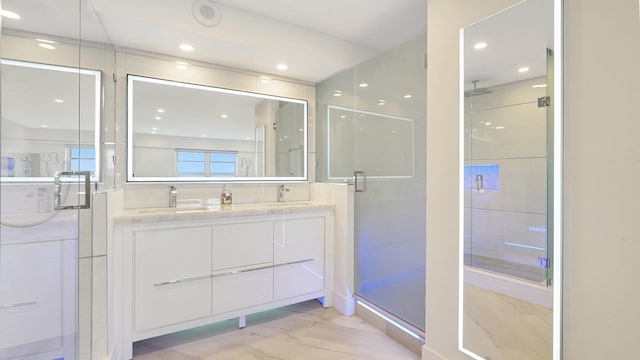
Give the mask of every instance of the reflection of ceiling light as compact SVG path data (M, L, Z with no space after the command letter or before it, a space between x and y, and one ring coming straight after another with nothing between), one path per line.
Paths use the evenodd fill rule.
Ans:
M287 136L282 137L285 139L286 139L289 137Z
M56 49L56 47L50 44L43 43L39 43L38 46L45 49L52 50Z
M152 130L154 130L154 131L158 129L157 127L153 127Z
M368 87L369 85L366 83L361 83L360 82L359 87L364 88Z
M184 51L190 52L194 50L194 47L192 45L184 43L184 44L179 45L179 48Z
M179 69L184 70L188 69L188 63L180 61L176 61L176 67Z
M487 47L487 43L485 42L479 42L474 45L474 49L479 50L483 49Z
M489 122L486 122L485 125L487 126L489 126L493 123Z
M156 110L158 111L156 112L160 113L164 113L166 111L164 109L160 108Z
M160 120L163 119L159 116L156 116L155 119L156 120Z
M41 128L48 128L48 125L44 124L40 125Z
M34 39L37 41L43 43L55 44L56 42L51 40L41 39Z
M377 105L381 106L385 105L385 102L383 101L381 101L377 103L379 104Z
M364 128L361 128L358 130L363 131L364 131Z
M270 77L266 76L261 76L261 83L266 84L270 83L271 79Z
M156 134L156 131L153 131L150 133L155 134Z
M338 97L342 96L342 93L337 93L337 92L333 94L334 97Z
M547 86L547 84L536 84L538 85L534 85L531 87L536 88L546 88Z
M301 132L304 131L303 128L299 128L301 129L299 129L297 130Z
M496 129L504 129L504 126L496 126Z
M222 114L221 117L224 118L228 118L228 115L226 114Z
M0 15L11 19L18 19L22 18L16 13L8 10L3 10L5 9L1 10L0 11Z
M250 137L246 137L245 140L251 140L251 138Z
M277 69L283 71L288 69L288 65L283 63L276 65L276 67Z
M340 118L346 118L346 115L341 115Z
M53 101L57 103L64 103L64 100L60 99L54 99Z
M407 99L412 98L412 95L410 94L408 94L403 96L405 97L403 98Z
M396 130L392 130L392 133L395 134L398 132Z
M201 137L203 137L203 138L208 136L206 134L202 134Z
M523 73L527 72L531 69L528 67L522 67L518 69L518 72Z

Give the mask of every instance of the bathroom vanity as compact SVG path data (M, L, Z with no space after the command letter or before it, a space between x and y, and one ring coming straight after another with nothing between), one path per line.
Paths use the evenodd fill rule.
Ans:
M169 208L124 210L116 219L116 235L114 241L115 262L114 267L116 296L122 296L122 351L125 359L132 358L132 342L232 318L239 318L239 326L245 326L245 315L312 299L322 299L324 307L331 306L333 227L333 204L302 202L247 204L208 208Z

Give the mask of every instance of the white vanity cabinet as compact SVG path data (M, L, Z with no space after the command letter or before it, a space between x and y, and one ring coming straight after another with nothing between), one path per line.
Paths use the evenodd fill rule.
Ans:
M322 290L324 286L324 249L325 225L323 217L306 218L277 221L274 224L274 296L277 301L316 292Z
M273 298L273 222L269 221L243 222L217 225L213 226L213 267L212 271L213 291L213 312L218 313L225 313L271 302Z
M211 270L211 227L194 227L192 228L142 230L134 232L134 304L135 313L134 328L138 332L209 316L211 312L211 282L209 277Z
M122 294L123 304L114 308L122 310L122 358L130 359L132 355L132 342L271 309L307 300L321 298L325 307L332 305L332 279L333 205L327 204L307 207L301 206L290 209L283 205L240 211L244 207L234 205L234 210L182 212L154 217L148 215L119 218L121 231L115 239L115 248L121 256L115 263L116 271L115 294Z

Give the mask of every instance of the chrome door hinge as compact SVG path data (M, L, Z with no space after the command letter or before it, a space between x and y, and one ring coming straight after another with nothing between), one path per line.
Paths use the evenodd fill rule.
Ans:
M551 102L550 96L546 96L538 98L538 107L549 107L550 105L550 100Z

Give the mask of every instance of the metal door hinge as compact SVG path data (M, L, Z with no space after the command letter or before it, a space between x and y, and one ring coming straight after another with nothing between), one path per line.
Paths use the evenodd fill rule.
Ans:
M538 107L549 107L550 105L550 96L546 96L538 98Z
M117 83L117 77L115 73L112 73L113 82L116 83Z

